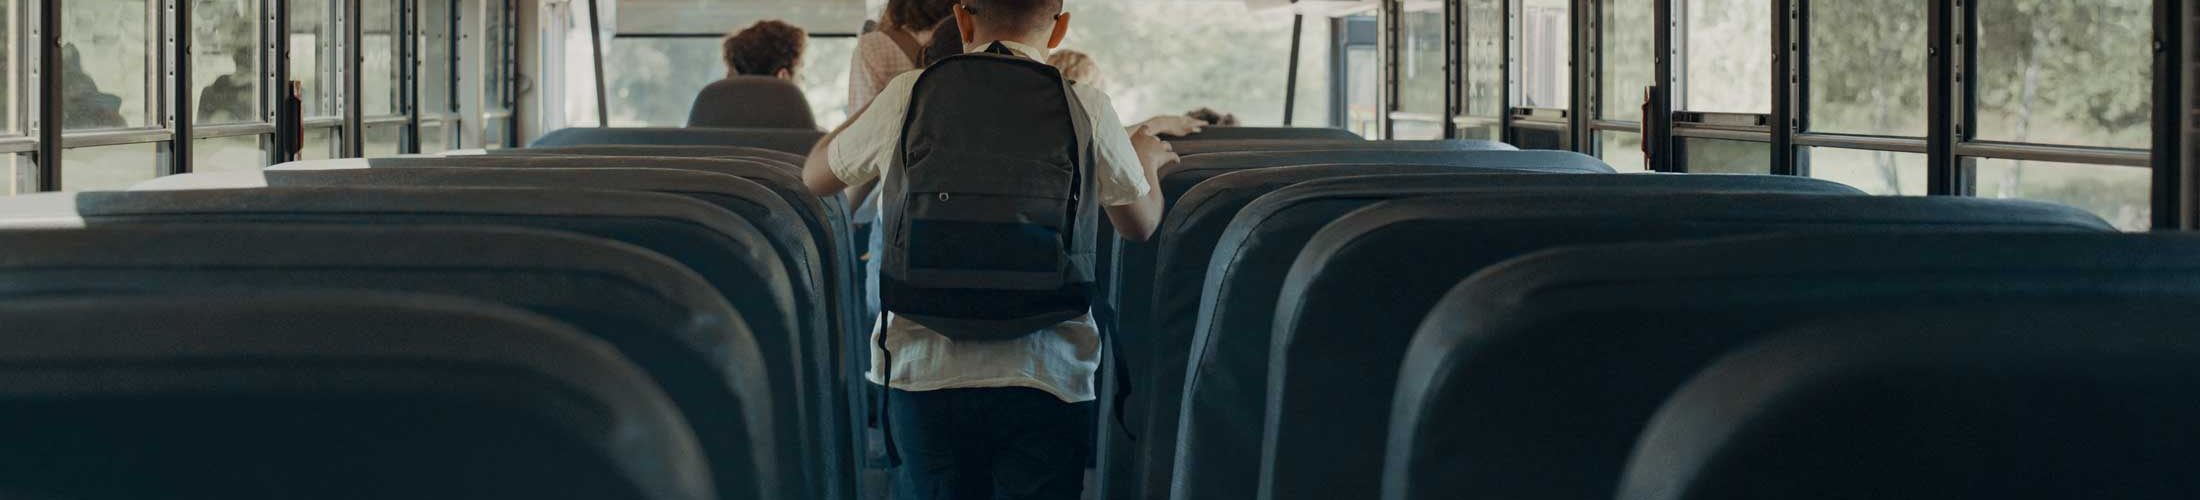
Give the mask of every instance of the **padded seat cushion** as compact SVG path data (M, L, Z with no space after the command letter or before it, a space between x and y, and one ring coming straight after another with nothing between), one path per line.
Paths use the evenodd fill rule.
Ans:
M1767 192L1856 196L1860 192L1834 182L1792 177L1716 175L1594 175L1588 176L1431 174L1425 175L1377 176L1314 181L1281 188L1248 204L1215 239L1211 248L1186 247L1165 257L1157 283L1156 314L1164 340L1185 349L1187 374L1182 386L1175 476L1178 499L1256 489L1270 335L1284 279L1301 250L1318 230L1346 214L1385 200L1420 197L1483 197L1514 193L1582 193L1586 197L1648 192Z
M708 468L685 419L653 381L610 346L559 322L502 306L456 298L283 290L241 295L191 293L185 296L76 295L0 300L0 399L0 440L0 493L13 498L407 498L494 497L704 500L714 498Z
M1441 300L1416 335L1402 369L1393 415L1386 488L1394 498L1449 498L1461 490L1552 498L1610 498L1630 448L1656 408L1691 375L1720 355L1790 324L1902 307L1953 308L1976 302L2024 300L2098 303L2164 297L2187 299L2200 292L2200 240L2188 235L1941 233L1869 235L1794 235L1693 242L1582 247L1549 251L1497 266L1460 284ZM1536 380L1532 392L1518 380Z
M618 127L608 128L578 127L558 130L546 134L529 145L529 148L568 146L599 145L731 146L746 146L772 149L794 154L807 155L824 134L815 130L752 128L628 128Z
M777 499L783 447L777 437L773 383L757 340L736 312L698 275L674 261L635 246L574 234L497 227L416 225L374 228L257 223L252 225L172 223L64 229L0 231L0 294L21 298L124 293L255 293L272 289L305 288L367 292L448 295L519 307L565 322L606 341L647 372L681 410L705 452L722 496Z

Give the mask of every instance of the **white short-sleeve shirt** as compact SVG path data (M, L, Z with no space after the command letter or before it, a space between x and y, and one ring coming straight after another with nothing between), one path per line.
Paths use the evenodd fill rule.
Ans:
M891 387L908 391L993 387L1021 387L1046 391L1069 403L1095 400L1093 379L1098 367L1101 348L1096 328L1089 315L1019 339L990 342L954 341L913 322L890 318L884 332L872 332L873 363L867 379L883 384L880 372L886 356L877 349L882 333L893 363ZM827 152L829 166L837 178L850 185L859 185L889 172L920 70L904 73L888 83L866 111L834 139ZM1135 203L1151 192L1138 156L1106 93L1079 83L1072 87L1088 116L1096 160L1094 174L1102 206L1121 206ZM1043 61L1048 56L1044 49L1004 40L1003 44L1021 56Z

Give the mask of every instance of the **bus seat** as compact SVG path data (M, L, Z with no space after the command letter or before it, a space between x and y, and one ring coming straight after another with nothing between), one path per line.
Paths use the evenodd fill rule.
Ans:
M1198 133L1182 137L1164 137L1165 140L1173 141L1232 140L1366 140L1359 135L1343 129L1323 127L1242 127L1208 126Z
M766 357L740 316L694 272L658 254L629 245L574 234L504 227L418 225L367 227L321 225L176 223L135 224L96 217L87 220L93 227L64 230L0 230L0 247L9 251L0 264L0 285L11 304L30 297L102 293L187 293L191 294L254 293L300 288L455 296L519 307L563 321L608 342L648 373L677 405L701 444L721 498L780 498L781 458L794 443L780 443ZM0 200L10 220L22 213L13 200ZM93 193L33 196L37 198L74 198ZM86 205L124 208L87 199Z
M1339 492L1379 490L1383 446L1398 366L1418 325L1444 293L1467 276L1506 259L1545 248L1615 242L1673 240L1740 234L1893 230L1989 231L2000 230L2080 231L2113 229L2097 217L2073 207L2028 201L1913 197L1816 196L1787 194L1695 194L1593 195L1549 194L1390 201L1338 219L1311 238L1292 265L1279 295L1269 347L1263 485L1273 499L1328 498ZM1326 472L1319 479L1300 475L1318 469Z
M544 135L530 144L529 148L594 145L738 146L746 146L770 149L806 156L824 135L821 131L795 129L741 128L599 127L576 127L557 130Z
M650 145L584 145L579 146L545 147L491 150L485 154L500 155L541 156L546 155L595 156L662 156L774 160L799 169L806 161L805 155L770 149L746 146L672 146Z
M2015 499L2079 498L2178 499L2200 496L2200 479L2191 474L2191 464L2200 462L2200 436L2190 430L2200 411L2200 340L2191 335L2200 318L2189 295L2180 300L2077 304L2020 300L1832 318L1785 330L1726 357L1696 375L1649 421L1616 498L1635 500L1758 498L1809 499L1862 498Z
M1128 484L1143 484L1142 498L1167 497L1185 358L1182 344L1188 343L1190 319L1181 319L1183 334L1163 329L1157 296L1197 294L1199 280L1163 280L1164 263L1195 266L1203 272L1214 241L1238 210L1261 195L1292 184L1329 178L1445 172L1462 174L1517 173L1521 171L1441 165L1335 164L1263 168L1228 172L1201 183L1175 200L1154 240L1139 244L1117 241L1117 292L1122 301L1121 326L1113 340L1124 351L1113 359L1128 366L1139 380L1123 403L1131 417L1128 423L1139 429L1136 441L1111 434L1111 455L1124 448L1135 447L1135 456L1113 456L1107 476L1112 488L1129 488ZM1114 398L1102 398L1103 405L1114 405ZM1134 471L1136 479L1125 475L1124 470ZM1197 257L1170 257L1194 253ZM1196 311L1197 296L1190 299Z
M1185 157L1180 162L1164 167L1158 172L1165 198L1172 203L1198 184L1219 175L1242 170L1302 165L1351 164L1368 165L1427 165L1469 167L1555 173L1615 173L1614 169L1597 158L1572 152L1554 151L1419 151L1372 149L1328 149L1317 151L1288 151L1216 153Z
M382 499L496 497L710 500L709 471L687 422L648 376L605 343L548 318L501 306L446 297L264 290L256 294L74 294L58 297L12 298L0 303L0 362L10 367L0 379L0 441L0 495L16 498L105 498L138 497L271 499L305 497Z
M1799 322L1897 308L1957 308L1976 301L2034 300L2039 302L2106 303L2159 296L2189 301L2200 294L2200 241L2186 235L1922 233L1789 235L1705 241L1591 246L1554 250L1511 261L1460 283L1436 305L1413 340L1399 372L1385 476L1387 498L1453 498L1463 493L1560 499L1613 498L1630 450L1657 407L1701 367L1768 331Z
M1270 339L1280 292L1294 261L1315 234L1330 223L1357 210L1387 200L1418 197L1480 198L1515 193L1542 195L1573 193L1594 197L1651 192L1769 192L1839 196L1860 194L1851 187L1827 181L1794 177L1697 174L1685 175L1450 175L1438 174L1364 177L1314 181L1282 188L1255 200L1238 212L1204 252L1168 256L1156 301L1161 350L1182 350L1187 372L1182 382L1172 476L1177 484L1172 498L1199 498L1257 489Z
M1509 151L1518 149L1500 142L1462 139L1410 141L1370 141L1355 138L1338 140L1280 139L1209 140L1201 141L1181 141L1172 143L1176 152L1184 156L1203 154L1239 152L1297 152L1345 149L1379 151Z
M798 211L810 233L836 256L828 265L830 274L852 280L857 263L851 236L847 232L847 208L840 196L820 197L811 195L801 181L798 171L780 167L770 162L717 158L562 156L485 155L465 157L399 159L344 159L289 162L269 167L270 171L346 168L436 167L562 169L641 168L681 170L736 175L769 188ZM853 325L856 319L844 319ZM856 300L851 290L849 300Z
M323 186L348 179L402 180L417 168L268 172L273 189L166 191L87 193L76 196L75 215L94 225L106 223L332 223L356 225L500 225L573 232L632 244L671 258L702 276L737 310L767 356L767 366L776 384L775 400L781 409L795 409L781 425L800 425L806 439L824 440L827 413L841 415L837 401L842 389L824 387L823 373L834 353L822 314L808 322L795 296L795 279L763 232L743 218L718 207L682 196L641 192L490 188L455 183L436 188L400 187L282 187L294 176L323 176L296 181L304 186ZM803 450L827 449L822 442L803 442ZM6 217L0 214L0 227L6 227Z
M769 76L741 75L719 80L708 85L699 92L692 106L687 126L693 128L747 128L817 130L817 125L808 100L799 86L787 80Z
M845 283L827 276L821 250L805 227L800 214L772 191L750 180L725 174L647 168L542 169L418 167L339 170L277 170L265 172L266 184L280 188L307 187L483 187L616 190L662 193L694 198L739 214L770 243L793 283L797 330L806 379L817 381L814 406L823 410L810 421L818 422L819 444L809 448L831 466L824 478L850 478L853 470L852 440L845 430L854 428L855 414L850 402L864 386L852 378L857 369L843 352L852 337L844 320L843 302L832 298L848 293ZM733 281L721 283L721 287L757 287L752 283ZM846 397L832 397L832 392L847 392Z

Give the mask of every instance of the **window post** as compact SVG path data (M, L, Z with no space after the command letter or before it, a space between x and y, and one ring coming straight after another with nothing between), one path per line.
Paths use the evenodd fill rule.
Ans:
M1802 101L1800 68L1808 64L1801 56L1803 43L1799 28L1803 18L1802 11L1808 0L1772 0L1771 41L1773 52L1771 63L1772 72L1770 113L1768 127L1770 134L1770 173L1774 175L1808 175L1799 160L1801 151L1793 145L1793 137L1800 129Z
M363 109L360 68L363 57L361 24L362 0L342 0L342 13L339 22L343 32L340 68L338 78L342 86L342 95L338 102L343 120L343 133L342 156L349 158L364 157Z
M192 33L191 9L193 0L166 0L169 20L166 27L163 60L169 65L166 74L167 91L170 95L165 110L173 138L170 144L167 174L182 174L191 172L194 116L190 55L195 48Z
M38 14L35 19L37 26L33 26L38 52L37 65L35 69L37 82L36 115L32 125L36 128L38 140L37 148L38 186L40 191L59 191L62 187L62 135L64 120L62 103L64 82L61 75L62 11L66 0L37 0Z
M2152 159L2153 175L2152 211L2153 227L2158 230L2192 230L2195 226L2194 193L2194 167L2193 140L2194 96L2192 90L2191 40L2185 29L2194 21L2186 0L2156 0L2154 14L2155 62Z
M1675 161L1673 153L1675 142L1671 134L1673 119L1672 95L1678 83L1674 66L1678 53L1675 29L1678 18L1674 3L1680 0L1654 0L1654 30L1653 39L1655 58L1654 81L1642 119L1644 127L1643 143L1647 152L1646 159L1648 169L1657 172L1678 172L1682 169Z

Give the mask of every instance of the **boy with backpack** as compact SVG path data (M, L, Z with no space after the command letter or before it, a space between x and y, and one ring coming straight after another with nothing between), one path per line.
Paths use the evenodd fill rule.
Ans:
M879 298L886 317L874 335L870 381L887 386L883 426L901 463L893 488L897 499L1074 499L1080 496L1093 423L1094 378L1101 352L1101 336L1091 316L1098 214L1104 212L1122 238L1143 242L1157 227L1163 214L1155 170L1177 159L1167 144L1143 130L1125 131L1104 92L1063 78L1042 60L1066 35L1069 19L1060 0L963 0L954 13L967 52L895 78L874 101L814 147L803 176L811 191L824 196L880 178L882 246L873 253L880 266Z

